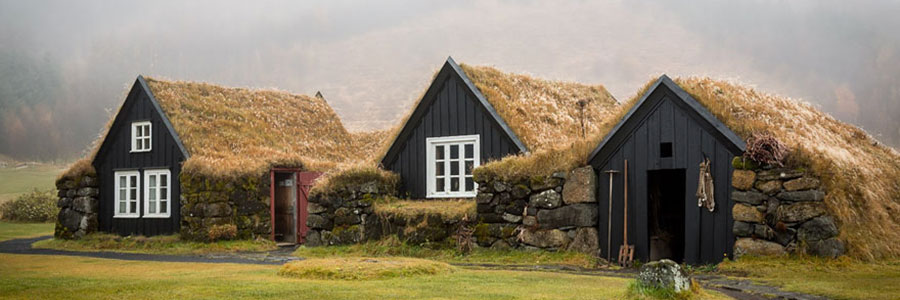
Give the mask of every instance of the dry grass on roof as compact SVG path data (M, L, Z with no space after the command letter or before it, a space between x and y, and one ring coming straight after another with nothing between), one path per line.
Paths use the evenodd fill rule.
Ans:
M574 142L597 134L596 130L610 111L617 107L617 102L602 85L587 85L573 82L553 81L535 78L527 75L506 73L491 67L460 64L461 68L521 140L531 151L535 151L568 145ZM582 135L582 110L577 102L584 101L583 118L585 131Z
M738 84L704 78L683 78L674 80L737 134L745 139L754 131L769 131L794 150L795 157L821 177L827 191L826 204L842 225L841 238L849 242L850 255L858 258L875 259L900 256L900 176L900 155L893 149L884 145L858 127L842 122L806 103L791 99L761 92Z
M572 139L565 143L558 146L539 149L528 154L521 154L507 157L481 165L473 171L477 181L490 181L496 179L512 182L519 182L526 181L532 177L540 177L549 176L556 172L566 172L586 164L587 158L600 142L637 102L640 95L650 88L652 82L647 84L633 97L627 101L607 110L598 122L593 122L590 129L591 135L578 139Z
M361 131L355 131L350 133L350 138L353 145L353 149L358 153L360 161L369 162L375 162L384 147L389 141L388 137L390 136L391 129L387 129L383 130Z
M148 78L147 83L192 157L185 162L184 170L188 172L201 172L208 175L225 176L248 174L261 174L272 166L302 166L307 169L329 168L339 163L355 160L358 154L354 150L349 134L332 108L322 99L304 95L297 95L278 91L223 87L205 83L157 80Z

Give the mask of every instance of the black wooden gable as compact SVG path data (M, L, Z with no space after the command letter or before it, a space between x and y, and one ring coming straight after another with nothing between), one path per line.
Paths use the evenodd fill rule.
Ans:
M112 142L111 136L115 136L117 132L123 128L130 131L130 122L133 120L128 120L127 114L121 113L131 109L140 100L142 95L148 99L154 110L158 115L166 130L173 139L181 153L185 159L190 156L181 139L175 130L167 116L162 109L157 99L156 99L143 76L139 75L114 119L107 132L93 160L104 156L106 152L110 151L109 147ZM96 166L96 162L91 163Z
M438 95L441 91L445 83L452 78L463 84L466 88L464 89L469 96L477 101L489 117L490 121L504 133L515 148L521 153L528 152L528 149L500 116L479 90L454 60L449 56L445 63L410 116L384 156L381 161L383 166L388 166L396 160L402 149L403 143L408 139L427 112L430 106L438 99Z
M682 108L693 119L698 122L733 153L743 153L746 147L745 142L720 121L710 112L666 75L662 75L644 94L641 98L603 140L589 157L588 162L593 165L603 165L628 137L654 110L664 99L669 99L677 106Z

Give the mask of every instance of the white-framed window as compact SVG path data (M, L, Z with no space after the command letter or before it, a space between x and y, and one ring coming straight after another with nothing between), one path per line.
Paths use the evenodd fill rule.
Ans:
M132 123L131 130L131 152L149 152L151 149L151 122L147 121L143 121L141 122L136 122Z
M149 218L167 218L170 216L171 200L171 172L167 169L158 169L154 170L144 170L144 217Z
M137 171L122 171L114 173L115 187L114 195L115 199L114 206L114 217L119 218L136 218L140 216L139 208L138 206L140 195L139 191L140 183L140 173Z
M480 135L466 135L464 136L434 137L426 139L426 168L427 198L442 198L475 197L477 185L472 178L472 170L480 165Z

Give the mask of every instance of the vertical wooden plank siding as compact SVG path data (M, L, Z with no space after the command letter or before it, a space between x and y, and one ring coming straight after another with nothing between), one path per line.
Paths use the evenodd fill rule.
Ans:
M428 99L422 99L431 103L418 124L407 124L415 129L404 141L395 141L400 144L401 149L395 161L386 166L401 176L403 182L401 193L406 193L413 198L426 198L426 187L425 144L427 138L434 137L480 134L481 148L481 162L485 163L490 160L498 159L516 152L512 142L493 120L471 91L459 80L452 76L445 76L436 80L433 84L441 85L439 90L432 102Z
M137 82L129 93L117 117L122 121L110 128L104 148L94 160L94 165L98 173L100 184L98 226L100 231L125 235L156 235L177 233L180 228L180 179L181 163L185 158L174 139L169 133L147 94ZM147 210L144 206L144 170L168 169L170 173L170 218L147 218L143 217ZM140 171L140 186L138 190L138 210L142 217L136 218L114 218L115 171ZM131 124L138 121L151 121L151 152L131 153Z
M617 249L622 244L623 218L623 178L621 172L614 177L612 215L608 215L609 175L604 172L610 170L623 171L623 160L629 159L629 242L635 245L635 258L646 261L649 257L648 198L647 171L667 169L683 169L685 173L684 207L685 211L685 230L684 261L691 264L715 263L732 254L734 239L731 229L733 220L731 214L731 158L736 155L715 132L714 127L700 117L697 112L678 100L676 94L662 85L650 93L647 99L610 139L604 147L613 149L602 162L597 158L590 162L597 172L599 180L597 195L599 207L599 230L601 254L604 258L610 252L613 259L617 259ZM699 166L705 155L710 158L715 187L716 209L713 213L697 206L696 192L698 183ZM672 158L660 158L660 143L672 142ZM607 225L612 219L612 234L607 237ZM610 238L612 249L607 249L607 238Z

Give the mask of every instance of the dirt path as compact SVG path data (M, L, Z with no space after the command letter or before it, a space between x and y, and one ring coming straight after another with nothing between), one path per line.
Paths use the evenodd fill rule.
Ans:
M33 238L15 239L0 242L0 253L13 254L42 255L57 255L87 257L136 261L170 262L209 263L224 263L270 265L280 265L290 261L304 259L290 255L295 248L289 247L266 252L242 253L229 253L198 255L171 255L112 252L108 251L88 252L33 248L32 243L52 238L52 235ZM744 300L775 299L819 300L828 298L799 293L782 291L775 287L761 285L748 280L733 279L718 275L697 275L693 278L698 280L704 288L715 290L736 299ZM600 276L630 278L636 277L636 271L632 269L613 270L597 269L590 269L570 266L552 265L514 265L454 263L452 265L470 269L497 270L552 272L591 276Z

